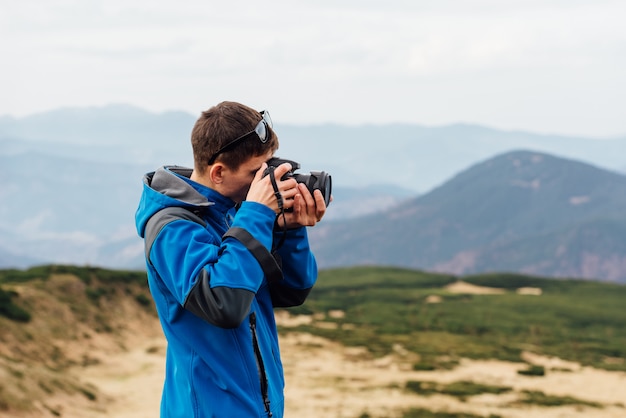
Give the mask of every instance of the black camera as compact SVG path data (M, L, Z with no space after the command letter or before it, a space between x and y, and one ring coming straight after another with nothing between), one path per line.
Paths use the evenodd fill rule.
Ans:
M267 160L268 168L264 173L264 176L269 174L269 170L271 167L275 168L284 163L290 163L292 167L292 170L284 175L280 180L285 180L289 178L294 178L299 183L304 183L312 195L314 191L316 189L321 190L326 206L329 206L332 190L332 180L331 175L323 171L312 171L308 174L294 173L300 168L300 164L294 161L275 157Z

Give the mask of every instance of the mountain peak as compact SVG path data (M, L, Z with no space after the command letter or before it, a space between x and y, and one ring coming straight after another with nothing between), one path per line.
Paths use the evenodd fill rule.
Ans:
M618 250L623 239L610 231L621 231L626 224L623 209L626 205L626 177L591 165L535 151L517 150L498 155L462 171L449 181L428 193L385 212L337 226L333 224L332 241L326 240L316 251L323 264L340 265L381 263L423 269L432 269L458 274L481 272L485 268L548 275L565 275L626 280L626 273L606 275L607 271L617 271L602 263L626 262L626 256ZM598 257L597 267L583 269L580 260ZM583 235L602 237L601 254L591 240L584 241ZM566 237L565 231L585 231ZM606 222L614 224L610 230Z

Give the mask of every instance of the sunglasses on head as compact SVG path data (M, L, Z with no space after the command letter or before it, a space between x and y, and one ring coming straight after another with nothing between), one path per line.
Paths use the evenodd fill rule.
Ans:
M261 143L266 143L270 137L270 133L269 129L273 127L271 118L267 109L260 112L262 118L253 130L229 142L212 155L208 162L208 166L214 163L216 158L222 153L231 149L241 142L250 137L256 136Z

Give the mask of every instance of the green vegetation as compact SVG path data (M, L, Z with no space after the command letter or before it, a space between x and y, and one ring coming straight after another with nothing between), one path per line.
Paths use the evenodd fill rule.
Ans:
M423 396L429 396L435 394L442 394L456 397L462 401L466 401L468 397L484 394L499 394L511 392L514 388L503 386L497 386L480 384L469 381L461 381L445 384L429 381L409 381L406 385L406 389ZM569 405L587 406L601 409L602 405L594 402L590 402L567 396L560 396L548 395L539 391L531 391L525 390L520 393L520 399L513 403L529 404L546 407L553 407Z
M463 413L436 412L424 409L411 409L403 414L402 418L502 418L498 415L494 415L492 414L486 417L479 415Z
M545 368L544 366L534 365L528 365L530 366L526 369L520 370L519 369L518 374L522 375L531 376L544 376L545 374Z
M129 284L133 283L141 285L146 285L146 273L139 271L112 270L95 267L83 267L67 265L43 265L24 270L12 269L0 270L0 284L5 283L21 283L36 280L41 280L46 281L53 275L72 275L77 277L86 284L90 284L94 280L98 280L109 283L125 283Z
M87 282L90 276L89 277L90 268L86 267L82 267L59 265L42 265L23 270L14 269L0 270L0 283L19 283L28 282L37 279L46 280L53 274L72 274L84 281Z
M569 405L586 406L597 408L602 408L602 405L597 403L582 400L567 396L562 396L546 395L545 393L538 391L523 391L523 395L519 402L525 404L531 404L541 406L553 407Z
M421 395L444 394L456 397L465 402L468 397L483 394L500 394L512 391L512 387L497 386L480 384L469 381L461 381L448 384L441 384L429 381L408 381L406 387L407 389Z
M0 285L10 286L30 283L43 288L50 287L55 288L48 283L52 277L58 277L62 276L78 278L84 285L84 293L91 302L98 304L104 298L112 297L121 291L126 294L135 294L135 300L141 305L148 308L152 308L151 299L148 295L146 273L138 271L120 271L91 267L82 267L62 265L45 265L23 270L10 269L6 270L0 270ZM30 320L30 314L25 310L11 303L10 293L5 291L0 287L0 314L14 320L25 321ZM76 288L74 284L68 283L65 287L61 285L59 297L69 303L77 301ZM77 305L72 305L72 309L77 309Z
M303 325L298 329L354 346L366 346L375 355L390 354L393 344L400 344L407 350L419 354L420 360L415 369L445 368L450 360L462 357L519 361L522 351L530 351L610 370L626 370L626 310L622 308L626 295L626 286L590 281L548 279L514 274L489 274L462 278L471 284L506 289L505 293L496 295L451 293L444 288L459 279L454 276L393 268L373 267L361 267L322 271L316 286L303 306L289 311L295 314L327 313L333 310L342 310L346 315L336 318L328 315L325 320L337 323L335 328ZM541 289L540 296L516 294L516 289L530 287ZM428 303L434 295L439 303Z
M0 316L3 316L9 319L21 322L28 322L31 318L30 313L21 307L15 304L13 300L17 295L13 292L3 290L0 286Z

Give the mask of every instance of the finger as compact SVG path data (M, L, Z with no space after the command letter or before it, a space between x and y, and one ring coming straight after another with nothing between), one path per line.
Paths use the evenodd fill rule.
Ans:
M295 196L294 201L294 209L292 213L294 214L294 219L298 225L305 226L314 226L316 221L315 216L315 211L306 202L306 198L300 193ZM307 193L310 195L307 189Z
M307 207L314 208L315 206L315 201L311 193L306 186L302 183L298 183L298 187L299 191L302 196Z
M315 203L316 213L316 218L318 222L321 220L325 213L326 209L325 200L323 195L321 191L317 189L314 192Z
M313 212L312 212L307 204L306 193L309 193L305 186L299 182L294 189L296 193L293 198L293 212L296 216L296 218L300 220L309 216L313 216Z
M300 194L296 194L292 200L292 204L293 212L295 218L298 219L303 211L303 202L302 197Z
M283 163L276 168L274 172L277 180L283 178L283 176L292 170L292 167L290 163Z
M321 191L322 190L316 189L314 191L314 197L316 205L316 206L326 208L325 201L324 197ZM331 195L331 199L332 201L332 197Z
M298 219L305 225L309 226L313 226L318 221L317 217L316 206L315 200L311 193L308 189L304 184L299 184L298 187L300 192L297 196L300 209L300 216Z
M290 191L288 192L283 193L284 207L286 209L291 209L293 208L295 203L295 199L294 199L296 195L292 194L294 193Z
M281 182L280 181L280 186L281 192L285 198L292 198L297 194L299 193L298 184L295 179L288 179L288 180Z

